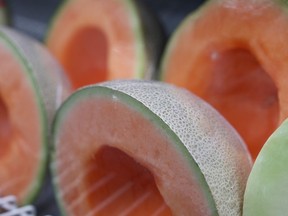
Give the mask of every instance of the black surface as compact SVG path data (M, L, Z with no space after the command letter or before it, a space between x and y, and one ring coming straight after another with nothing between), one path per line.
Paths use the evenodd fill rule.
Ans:
M12 26L17 29L30 35L35 38L39 40L43 39L48 27L49 22L55 12L57 8L63 1L57 0L7 0L12 17L11 18ZM191 12L197 8L205 1L203 0L142 0L145 4L153 10L158 17L164 28L168 36L172 33L181 21Z
M47 31L49 23L55 12L62 1L56 0L9 0L7 1L10 17L12 27L22 32L27 34L40 41L43 40ZM204 1L202 0L173 0L175 1L167 0L141 0L153 10L160 21L168 38L183 19L190 13L201 5ZM60 215L53 195L53 188L50 179L50 174L48 174L43 191L42 192L36 203L38 210L38 215L44 216L45 215L51 215L56 216Z

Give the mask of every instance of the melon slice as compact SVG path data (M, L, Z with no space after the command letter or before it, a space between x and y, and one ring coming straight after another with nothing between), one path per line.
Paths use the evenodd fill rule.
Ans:
M49 126L51 122L55 111L60 105L63 100L67 97L71 90L62 70L58 64L47 51L44 47L33 40L19 33L1 26L0 31L0 132L0 142L1 146L0 157L0 196L15 195L20 205L31 202L36 196L41 186L44 177L47 159L47 148L49 133Z
M149 79L153 77L158 61L159 54L162 50L162 31L156 19L140 1L136 0L71 0L64 3L55 16L49 29L46 42L48 47L63 65L75 88L102 81L114 79L145 78Z
M288 209L287 201L288 199L288 172L287 172L288 156L288 118L280 126L271 136L267 141L261 150L253 166L251 173L248 178L247 187L245 191L243 216L254 216L256 215L267 216L275 215L280 216L287 215Z
M254 159L267 139L277 127L288 115L287 96L288 92L287 83L288 75L287 71L288 67L287 63L288 50L285 46L288 35L287 29L288 25L287 6L275 0L257 0L253 1L231 0L217 0L215 1L208 1L192 14L185 19L173 36L170 41L161 65L161 80L187 88L214 106L237 130L247 144Z
M241 215L243 194L246 182L251 166L251 158L241 138L225 119L209 105L185 90L163 83L157 82L126 80L103 83L83 88L75 92L61 107L57 113L55 123L53 127L53 141L54 145L52 169L59 202L64 215L126 215L178 215L185 216L198 215Z

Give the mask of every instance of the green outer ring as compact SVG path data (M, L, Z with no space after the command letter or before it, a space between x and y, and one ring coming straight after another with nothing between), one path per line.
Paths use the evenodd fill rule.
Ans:
M27 193L26 197L22 204L29 204L33 202L36 198L41 189L42 184L44 181L49 156L48 155L48 122L47 115L44 103L40 94L40 88L33 74L33 69L29 65L29 60L25 58L17 46L10 40L8 35L0 31L0 40L9 48L11 52L19 61L19 62L23 67L23 72L26 75L27 79L30 83L31 88L35 95L40 117L40 125L42 125L41 135L42 139L42 162L39 166L38 176L37 174L35 181L31 183L30 188Z
M55 117L52 128L52 137L53 149L51 154L52 158L51 169L54 176L53 181L55 191L59 191L56 176L56 152L57 148L56 143L58 132L61 127L61 123L65 118L65 114L69 112L69 110L72 106L76 106L79 100L95 96L107 98L115 101L115 96L118 101L129 106L129 108L133 109L153 123L156 127L160 129L167 137L178 151L182 153L187 162L190 166L193 173L198 180L198 182L202 189L207 201L213 216L218 216L216 205L209 187L198 165L190 154L186 147L172 129L158 116L154 113L142 103L134 98L120 91L114 90L110 88L101 86L89 86L81 89L73 93L62 105L58 110ZM63 215L68 215L66 214L64 204L57 192L56 197L61 211Z
M132 19L131 19L133 30L134 36L136 40L136 59L138 59L136 67L136 75L135 73L137 79L143 78L145 75L145 71L148 57L147 56L145 44L145 40L143 23L140 16L136 3L134 0L126 0L128 1L123 1L123 4L125 4Z
M144 34L143 23L141 20L141 18L137 8L136 2L133 0L124 0L123 3L124 7L126 8L128 13L131 18L131 22L129 23L134 34L134 38L136 39L136 58L138 59L135 71L136 78L140 79L144 77L147 61L148 58L147 55L145 44L145 38ZM69 3L73 2L73 0L69 1L70 0L64 0L57 9L48 26L48 30L45 36L44 41L47 45L47 41L50 35L50 32L53 31L54 25L56 24L57 20L61 15L63 13L65 13L66 6L70 4Z

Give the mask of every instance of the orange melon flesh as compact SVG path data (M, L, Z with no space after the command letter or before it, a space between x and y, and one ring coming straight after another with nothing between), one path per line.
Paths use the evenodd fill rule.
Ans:
M57 114L53 130L53 138L54 148L52 165L54 180L59 202L64 214L71 215L174 215L241 215L241 201L246 181L251 165L249 155L239 137L217 112L207 110L213 110L197 98L191 97L186 92L164 84L135 81L114 81L84 88L77 91L62 105ZM170 116L173 111L174 117L170 118L170 123L165 117ZM193 123L189 124L184 121L190 117ZM220 129L216 134L213 127ZM194 110L185 112L185 108Z
M58 164L56 164L56 173L59 177L58 182L60 190L60 195L63 200L68 215L109 215L134 215L135 211L139 211L138 215L147 215L149 210L151 215L161 209L168 213L163 215L172 215L160 194L155 184L165 184L165 182L157 181L157 176L153 177L150 172L143 168L143 164L147 163L142 152L149 152L150 146L144 143L157 143L158 149L152 149L154 155L158 153L161 166L156 164L153 171L154 175L164 174L173 178L177 177L182 184L191 184L190 193L195 195L195 200L190 204L191 200L184 201L181 207L187 212L187 206L194 205L188 209L196 215L201 215L196 204L201 205L204 209L208 209L204 203L198 202L203 199L196 182L194 183L192 176L188 179L181 179L181 174L167 173L163 170L178 170L184 173L188 168L169 161L171 157L178 160L179 156L171 149L169 149L169 145L159 130L151 128L152 124L132 110L120 104L107 101L99 99L91 101L87 100L82 105L76 107L73 111L69 112L68 120L64 122L59 135L59 141L60 145L56 155ZM189 189L185 188L175 191L172 185L170 191L166 191L167 195L180 199L182 193L186 190L185 197ZM92 116L88 110L97 109L97 113L92 115L97 123L86 124ZM160 154L162 146L166 146L166 155ZM133 147L133 159L127 155L132 149L128 149ZM77 125L84 125L83 129L76 126L74 119L77 119ZM126 118L130 118L132 122L123 123ZM89 130L90 127L91 132L87 134L82 130ZM80 169L82 171L78 180L74 178L79 175ZM116 148L123 148L124 152ZM83 140L83 132L85 135L85 140ZM135 139L141 137L142 141ZM98 131L94 136L93 131ZM69 160L65 155L69 154ZM210 215L206 211L204 215ZM68 168L70 163L74 164ZM113 118L113 125L110 123ZM120 138L121 134L126 134ZM117 142L112 141L117 138ZM110 164L105 166L105 162ZM79 155L80 150L83 154ZM138 154L135 152L138 148ZM165 156L169 158L160 158ZM114 109L116 104L117 110ZM113 161L111 160L114 153Z
M161 79L189 89L211 104L222 113L244 138L254 159L267 139L288 114L287 105L287 71L286 59L288 54L287 49L282 44L286 44L288 19L285 7L272 1L253 1L248 2L240 1L222 0L218 1L209 1L185 20L171 40L162 64Z
M87 84L99 82L103 81L108 79L108 55L109 47L107 39L101 30L94 27L88 27L76 33L69 43L64 51L63 58L63 64L65 68L70 74L70 78L76 88Z
M1 196L15 195L20 205L34 201L39 191L44 178L47 159L47 148L50 124L54 115L55 110L71 91L63 72L58 64L44 48L34 40L8 28L0 27L0 54L1 58L0 71L0 143L1 147L0 156L0 192Z
M149 170L138 163L131 157L116 148L105 146L100 149L95 155L95 158L88 162L87 166L95 168L93 171L87 174L87 183L92 186L96 182L100 182L107 179L106 183L102 185L102 187L98 189L96 193L90 195L89 204L90 202L92 207L97 202L101 203L96 208L99 215L110 215L122 213L118 215L140 215L158 213L160 215L171 215L171 212L165 203L156 186L153 176ZM96 210L93 210L96 214ZM130 204L131 206L127 208Z
M53 20L47 36L46 44L51 51L62 64L72 82L74 88L107 80L129 78L143 78L146 72L154 69L154 63L148 59L147 47L150 42L145 39L143 21L139 10L141 10L134 1L126 0L122 1L116 0L99 0L95 1L83 0L75 0L71 1L66 1L62 6ZM157 52L157 45L149 44L154 48L153 53ZM156 38L159 30L157 29L153 32ZM154 24L150 22L148 25Z
M31 188L28 186L38 178L40 165L44 157L42 147L39 143L42 143L42 132L43 128L40 126L42 123L40 106L34 91L31 87L31 83L23 72L24 68L19 62L19 60L7 45L1 39L0 44L1 67L0 72L0 96L1 94L0 102L1 118L0 145L1 143L0 162L1 169L0 176L0 192L1 196L11 195L12 194L18 197L20 202L23 202Z

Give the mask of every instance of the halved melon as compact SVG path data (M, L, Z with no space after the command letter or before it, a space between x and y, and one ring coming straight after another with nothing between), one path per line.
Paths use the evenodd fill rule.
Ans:
M288 116L287 83L288 75L287 71L288 65L286 60L288 56L288 50L285 45L288 35L287 29L288 25L287 6L275 0L257 0L253 1L231 0L220 0L216 1L207 1L202 7L185 19L170 41L161 65L161 80L180 86L185 87L210 103L235 127L245 140L254 159L267 139L282 121Z
M57 193L64 215L106 215L130 216L135 215L178 215L185 216L198 215L241 215L243 194L246 182L251 167L251 159L247 150L240 137L232 127L209 105L185 90L174 86L158 82L138 81L133 80L127 81L122 80L103 83L78 90L63 104L57 113L53 131L54 152L52 166Z
M40 188L44 176L47 159L47 146L49 135L49 125L51 122L55 111L70 92L70 88L62 70L58 64L51 56L44 47L33 40L21 34L1 26L0 31L0 146L0 196L15 195L20 204L29 203L34 199Z
M288 209L287 201L288 199L288 174L287 170L288 158L288 118L280 126L269 138L261 150L254 164L250 175L249 176L244 198L244 206L243 215L246 216L256 216L254 215L269 216L273 215L282 216L287 215Z
M51 52L57 57L64 67L75 88L102 81L114 79L145 78L149 79L154 75L158 60L159 55L162 50L163 40L162 30L156 19L140 1L136 0L71 0L64 3L57 13L48 32L46 43Z

